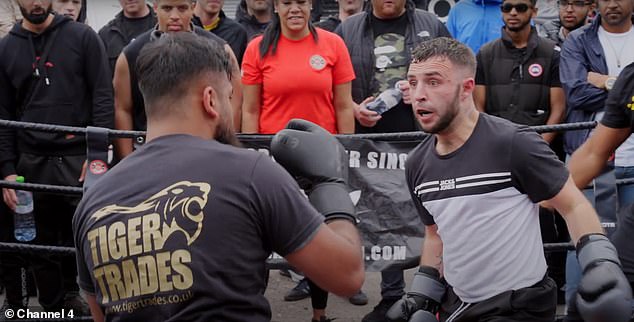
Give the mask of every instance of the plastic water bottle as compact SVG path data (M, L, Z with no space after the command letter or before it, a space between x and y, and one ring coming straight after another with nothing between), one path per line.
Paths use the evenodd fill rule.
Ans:
M377 112L379 115L384 113L398 104L402 98L402 93L399 87L398 88L398 81L394 88L390 88L380 93L378 97L373 101L367 104L366 107L369 110Z
M36 236L35 220L33 210L34 210L33 195L31 191L19 190L15 190L18 201L15 209L14 218L14 235L16 239L21 242L28 242L33 240ZM24 183L24 177L18 176L15 182Z

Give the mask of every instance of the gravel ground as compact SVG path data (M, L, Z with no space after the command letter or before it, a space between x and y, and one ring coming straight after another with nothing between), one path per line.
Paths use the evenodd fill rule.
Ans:
M287 302L283 300L284 295L297 284L289 278L280 275L278 270L272 270L269 279L269 285L265 294L271 305L272 313L272 322L310 322L312 315L311 303L309 298L294 302ZM361 306L357 306L349 303L347 299L338 297L331 294L328 301L327 315L332 318L336 318L336 322L360 322L364 315L370 312L373 308L380 300L380 283L381 275L377 272L366 272L366 277L364 285L362 289L367 294L369 301L367 305ZM412 280L415 269L410 269L405 272L406 290L408 289L410 281ZM32 306L38 306L36 297L31 297L30 301ZM559 315L563 312L563 307L561 304L558 308ZM4 301L4 294L0 294L0 301Z
M280 275L278 270L273 270L270 275L268 287L265 295L271 304L272 312L272 322L310 322L312 317L312 311L310 298L294 302L286 302L282 299L286 293L295 286L295 282L288 278ZM338 297L331 294L328 301L327 314L329 317L336 318L336 322L360 322L364 315L370 312L373 308L380 300L380 285L381 275L377 272L367 272L363 290L368 295L369 301L367 305L362 306L358 306L350 304L347 299ZM407 284L413 277L414 269L406 270L405 280Z

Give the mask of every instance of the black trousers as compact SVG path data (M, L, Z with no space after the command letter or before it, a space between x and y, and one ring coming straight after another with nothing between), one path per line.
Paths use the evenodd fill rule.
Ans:
M3 278L7 292L7 299L11 305L21 305L18 301L21 297L22 289L16 281L21 281L17 277L22 267L30 267L34 276L38 291L38 299L44 309L55 309L61 307L66 293L78 290L76 279L77 274L75 258L71 256L52 255L43 253L29 254L6 253L1 255L0 262L4 271ZM36 225L36 237L32 244L63 246L73 247L72 218L80 197L43 193L34 193L34 210ZM18 174L24 176L27 182L72 186L80 185L78 179L86 156L74 156L52 157L22 154L18 160L17 169ZM16 242L13 236L12 212L5 211L0 221L6 222L9 229L2 229L2 240Z
M532 286L512 291L504 292L481 302L475 303L463 303L454 292L452 288L449 288L441 306L440 317L440 322L474 322L478 321L497 322L507 322L511 321L524 322L554 322L556 313L556 284L551 278L545 277L544 279Z
M327 305L328 296L328 292L322 289L309 279L308 278L308 283L310 288L311 296L311 304L313 309L325 309Z

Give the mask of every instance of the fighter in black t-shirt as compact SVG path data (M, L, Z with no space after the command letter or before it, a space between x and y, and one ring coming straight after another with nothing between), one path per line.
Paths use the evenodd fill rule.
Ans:
M147 144L126 158L91 187L84 196L73 219L80 287L85 293L95 321L128 321L270 321L272 312L264 296L266 269L265 262L271 252L279 253L321 287L338 295L349 296L360 290L364 274L358 234L355 227L354 208L345 188L347 161L344 149L334 137L312 123L292 122L272 140L271 149L277 161L299 179L310 200L305 198L293 178L265 155L223 143L236 142L231 125L231 92L229 59L221 46L189 33L174 33L162 37L145 46L138 59L139 86L145 98L148 121Z
M604 116L590 137L573 155L569 165L570 172L577 186L584 187L599 175L605 164L615 151L634 131L634 63L624 68L618 77L606 100ZM617 247L624 271L630 283L634 286L634 244L631 239L634 234L634 208L630 206L619 211L617 229L611 238Z
M546 268L539 231L537 202L545 201L559 211L567 222L583 272L575 305L586 321L628 321L632 313L630 303L632 290L621 270L616 249L604 235L595 211L577 188L561 163L538 134L523 127L495 117L478 113L473 99L476 63L474 55L466 45L447 38L438 38L420 44L414 51L408 74L409 88L415 116L424 131L431 134L409 155L406 167L406 176L410 191L425 225L425 238L422 249L421 265L409 292L387 312L389 321L435 321L438 312L441 321L457 322L491 320L545 322L554 321L556 308L556 285L545 275Z

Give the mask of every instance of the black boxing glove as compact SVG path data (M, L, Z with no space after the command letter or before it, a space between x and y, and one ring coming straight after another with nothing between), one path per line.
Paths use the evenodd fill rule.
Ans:
M326 221L337 219L346 219L356 224L354 206L350 198L346 184L348 172L348 158L344 148L335 137L325 130L317 125L308 121L299 119L293 119L287 124L286 129L282 130L275 135L271 142L271 152L276 161L284 167L289 173L295 177L300 185L306 192L312 205L324 216Z
M438 311L442 298L446 291L446 286L440 279L440 274L438 270L429 266L421 266L414 276L412 286L403 299L398 300L386 313L386 318L392 322L425 321L436 321L434 316ZM430 320L430 316L434 319ZM427 312L420 312L421 310Z
M577 255L583 274L578 289L576 300L576 308L586 322L600 322L604 321L617 322L625 322L630 320L632 316L632 308L631 304L632 292L630 285L623 273L616 249L606 236L599 234L590 234L582 236L577 244Z
M414 313L409 320L409 322L438 322L438 320L434 314L428 311L423 310L419 310Z

